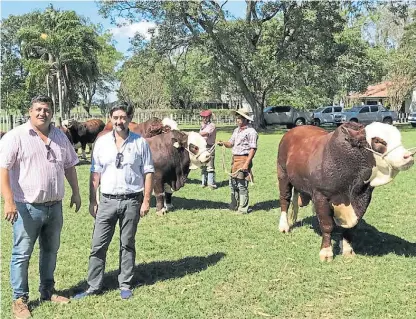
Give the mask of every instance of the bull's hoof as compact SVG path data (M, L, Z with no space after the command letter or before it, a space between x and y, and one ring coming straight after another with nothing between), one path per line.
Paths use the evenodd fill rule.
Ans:
M319 254L320 260L323 261L331 262L333 259L333 255L332 246L329 247L321 249L320 253Z
M279 231L282 233L289 233L290 229L290 228L287 221L287 216L285 212L282 212L279 223Z
M165 206L166 210L166 211L170 211L174 210L174 206L171 204L166 204L166 208Z
M355 255L355 253L351 245L347 240L343 239L340 244L340 252L343 256L348 257L354 257Z
M351 258L355 257L356 254L355 253L352 249L351 251L347 252L343 252L342 254L344 257Z
M164 208L160 209L162 210L156 211L156 215L159 216L163 216L167 214L167 210L164 206Z

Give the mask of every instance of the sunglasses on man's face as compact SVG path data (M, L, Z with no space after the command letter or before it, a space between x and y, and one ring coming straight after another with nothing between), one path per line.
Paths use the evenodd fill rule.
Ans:
M122 153L117 153L116 158L115 165L117 169L120 169L122 167L123 155Z

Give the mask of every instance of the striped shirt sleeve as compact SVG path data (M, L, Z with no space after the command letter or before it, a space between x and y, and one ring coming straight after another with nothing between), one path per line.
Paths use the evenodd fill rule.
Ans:
M64 169L67 169L72 167L79 163L79 159L75 151L73 146L65 135L59 131L59 134L61 134L61 137L64 141L64 146L67 151L68 149L68 152L66 152L66 156L64 164Z
M248 134L247 136L248 138L248 143L250 148L253 149L257 149L257 145L258 135L256 131L255 130L251 130Z
M238 128L234 130L232 135L228 142L233 146L234 146L237 133Z
M143 171L144 174L149 173L154 173L154 168L153 161L149 145L147 141L145 139L141 138L141 151L142 155Z
M18 153L18 147L19 143L16 134L13 133L15 132L8 132L10 133L6 133L0 141L0 167L5 168L9 170L11 169L16 161Z

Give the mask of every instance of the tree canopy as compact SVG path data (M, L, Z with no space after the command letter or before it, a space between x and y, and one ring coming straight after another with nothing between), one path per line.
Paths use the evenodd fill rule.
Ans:
M44 12L36 11L20 16L11 16L2 20L1 40L2 58L2 103L8 109L18 109L22 111L26 109L32 96L42 93L51 96L61 116L83 100L85 108L88 112L92 99L98 87L102 86L105 81L111 81L114 76L114 69L121 56L110 43L111 39L109 35L98 34L99 27L92 24L72 11L62 11L54 9L51 4Z
M154 1L107 1L101 3L100 11L106 17L117 18L122 17L132 22L136 22L145 19L154 21L157 26L150 41L143 39L135 42L136 47L151 48L167 60L174 58L176 65L180 59L191 60L193 54L179 54L178 52L198 52L201 62L211 57L213 68L222 74L223 81L236 88L236 93L242 94L253 109L257 127L262 124L262 111L266 104L288 101L296 106L307 108L320 103L331 103L336 98L351 90L361 90L372 81L377 81L382 78L384 65L378 60L369 42L363 39L361 17L377 9L378 4L373 2L287 1L246 1L245 17L233 17L224 7L225 2L209 1L186 1L176 2ZM396 11L401 13L402 7L395 6ZM375 49L379 44L372 44Z

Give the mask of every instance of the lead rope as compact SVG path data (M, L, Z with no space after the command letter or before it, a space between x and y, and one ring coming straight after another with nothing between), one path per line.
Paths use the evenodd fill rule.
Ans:
M365 148L374 154L379 156L388 166L390 170L393 170L393 168L391 164L387 161L384 158L391 152L396 149L400 147L402 147L401 143L400 145L397 146L393 148L387 152L383 154L380 153L376 151L371 148L365 147ZM411 148L407 149L411 154L413 157L416 152L416 147ZM413 152L410 150L414 150Z
M236 178L239 172L243 170L241 169L239 169L233 173L231 171L231 173L226 170L225 159L226 148L224 145L221 147L222 151L222 167L225 173L226 174L230 177L232 178ZM250 185L254 185L254 184L252 176L253 175L249 172L248 171ZM215 147L215 146L216 145L212 146Z

